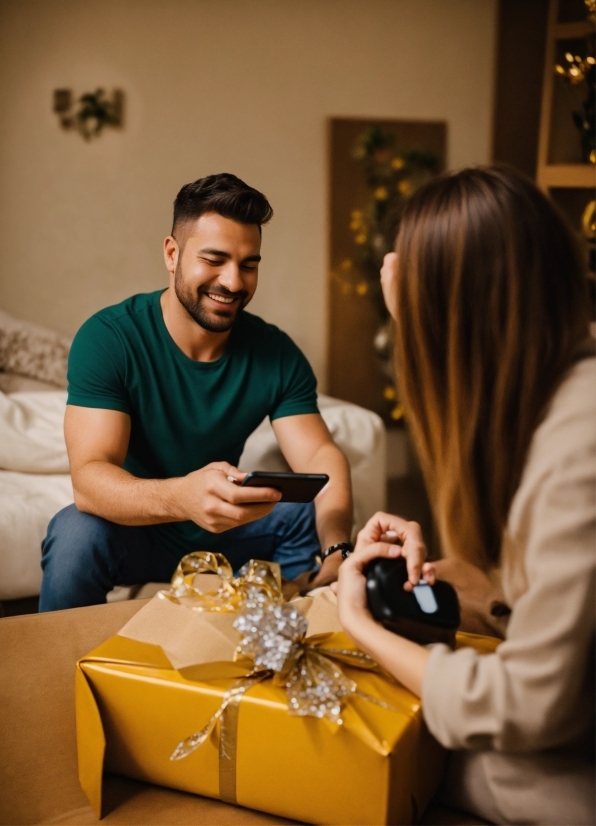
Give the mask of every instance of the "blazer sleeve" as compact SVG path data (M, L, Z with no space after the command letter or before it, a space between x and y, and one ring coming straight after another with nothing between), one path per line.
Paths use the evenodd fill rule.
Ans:
M524 528L525 546L517 549L523 556L528 588L513 606L506 639L492 655L480 656L468 648L453 652L441 645L433 647L423 681L423 713L430 731L447 749L493 749L511 752L525 752L565 745L580 735L593 718L593 700L589 691L594 633L596 454L593 442L568 456L525 493L518 512Z

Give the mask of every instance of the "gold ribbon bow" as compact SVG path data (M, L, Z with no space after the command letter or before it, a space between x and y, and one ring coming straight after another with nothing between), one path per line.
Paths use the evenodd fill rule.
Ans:
M243 566L238 577L234 577L231 565L223 554L208 552L193 552L183 557L172 578L169 590L160 591L159 596L197 611L218 612L236 612L240 605L249 594L255 595L257 591L261 592L274 602L283 602L279 566L275 563L256 560L251 560Z
M322 648L321 644L332 635L324 634L306 638L307 620L295 605L283 601L279 568L275 563L253 560L247 563L235 579L229 562L222 555L208 552L195 552L184 557L175 572L170 590L161 592L162 597L199 611L234 611L238 615L233 625L241 635L234 659L247 658L251 665L249 672L226 691L220 706L204 728L179 743L169 759L178 760L189 755L204 743L220 720L220 797L227 802L236 803L235 780L238 708L242 696L259 681L270 678L286 691L289 714L324 718L342 725L341 713L347 697L358 696L390 710L389 704L359 690L355 682L345 675L340 666L340 662L362 669L379 671L378 666L368 655L349 649ZM197 578L197 574L217 574L218 580L210 576Z

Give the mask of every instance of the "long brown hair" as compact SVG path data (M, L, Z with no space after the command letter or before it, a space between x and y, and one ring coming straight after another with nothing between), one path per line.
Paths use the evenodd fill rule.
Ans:
M473 168L432 180L413 196L404 211L397 238L396 366L405 409L424 472L444 553L457 555L486 569L497 563L509 508L520 479L531 438L558 384L575 359L588 333L587 278L574 235L551 202L526 177L504 167Z

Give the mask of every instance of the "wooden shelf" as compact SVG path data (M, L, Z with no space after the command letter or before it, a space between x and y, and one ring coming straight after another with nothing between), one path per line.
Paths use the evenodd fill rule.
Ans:
M596 182L596 166L588 163L549 163L550 159L553 119L557 114L557 110L553 108L553 99L555 76L554 68L556 60L557 42L563 39L583 39L593 31L593 24L589 21L557 23L560 0L550 0L545 57L542 100L537 163L537 183L543 189L586 189L593 188ZM579 134L575 133L569 116L569 131L572 138L579 142Z
M545 189L550 188L594 188L596 184L596 166L591 164L558 164L554 165L546 165L538 170L538 182L539 186Z
M580 137L572 122L572 110L580 106L582 101L570 100L570 105L562 105L559 87L555 87L555 64L562 51L567 48L571 50L576 48L572 41L580 41L591 35L594 29L593 24L589 21L558 23L559 10L567 0L549 0L549 17L547 29L537 163L537 182L540 188L548 194L566 216L579 235L590 271L593 252L593 243L585 239L581 233L582 217L587 204L594 198L594 188L596 184L596 164L577 162L582 156L579 150ZM584 54L584 46L581 51L572 53ZM560 41L571 41L567 45Z
M594 25L589 21L577 21L579 22L559 23L553 25L553 36L555 40L561 40L574 39L586 37L593 33L594 29Z

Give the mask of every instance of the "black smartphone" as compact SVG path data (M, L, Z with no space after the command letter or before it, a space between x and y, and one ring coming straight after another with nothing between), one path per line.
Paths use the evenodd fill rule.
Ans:
M369 609L374 618L389 630L422 644L443 642L454 648L456 631L460 623L459 605L456 592L448 582L438 581L432 586L422 582L410 591L405 591L403 587L408 578L406 562L402 556L395 559L380 557L369 563L365 570L367 599Z
M311 502L327 483L330 478L325 474L307 474L259 471L253 471L246 476L240 486L247 487L265 487L277 489L282 493L281 502L306 503Z

